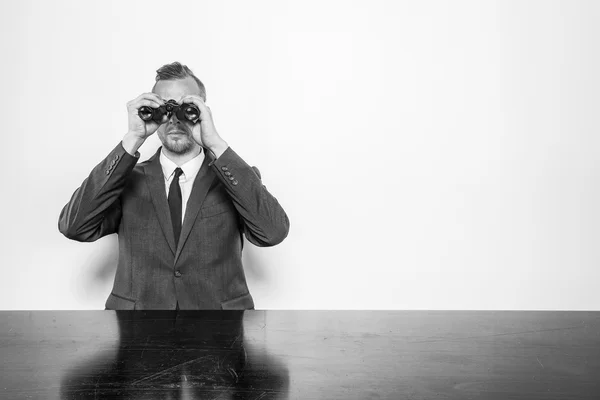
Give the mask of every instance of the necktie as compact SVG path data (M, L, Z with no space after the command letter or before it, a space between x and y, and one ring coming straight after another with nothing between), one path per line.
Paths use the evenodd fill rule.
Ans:
M169 189L168 200L172 223L175 240L175 245L177 247L180 234L181 230L182 208L182 198L181 189L179 183L179 178L183 172L181 168L176 168L175 171L174 176Z

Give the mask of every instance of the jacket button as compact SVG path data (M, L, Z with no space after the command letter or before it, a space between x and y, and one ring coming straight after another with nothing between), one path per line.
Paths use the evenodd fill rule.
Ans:
M229 176L228 179L232 181L235 179L234 176Z
M222 166L221 169L224 171L228 171L228 168L226 166Z
M106 170L105 173L107 175L111 174L110 173L110 170Z
M225 174L223 175L227 176L231 176L231 172L227 171L223 173Z
M174 274L175 277L181 277L182 275L182 273L178 270L176 270Z
M239 181L235 180L233 181L232 182L232 183L234 186L238 184L238 182Z

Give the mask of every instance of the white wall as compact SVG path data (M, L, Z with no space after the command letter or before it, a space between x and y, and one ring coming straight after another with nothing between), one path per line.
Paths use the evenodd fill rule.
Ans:
M287 1L101 2L32 0L20 2L3 1L0 5L2 101L2 252L0 258L0 309L102 309L113 281L117 247L114 235L88 245L67 240L57 230L58 213L88 173L120 140L127 130L126 102L151 89L157 67L176 60L188 65L204 81L218 131L246 161L260 168L265 185L278 199L292 220L287 240L275 248L246 247L245 261L250 288L259 309L600 309L600 171L599 150L600 62L600 3L592 1ZM149 157L160 144L155 136L142 147L142 159Z

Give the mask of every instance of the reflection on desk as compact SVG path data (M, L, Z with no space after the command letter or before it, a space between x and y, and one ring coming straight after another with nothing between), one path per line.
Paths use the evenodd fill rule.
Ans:
M127 311L106 311L102 312L35 312L21 315L11 312L9 319L14 327L28 327L21 330L25 337L33 340L25 345L25 351L12 355L12 365L30 361L42 351L45 361L34 366L38 370L34 379L45 375L46 385L30 384L31 376L21 376L25 371L14 374L6 392L0 394L0 398L120 399L286 399L289 379L285 365L255 345L245 343L243 319L245 311L149 311L145 312ZM10 368L5 357L3 366ZM88 353L81 358L80 352Z
M0 385L0 399L391 399L600 399L600 312L488 311L253 311L62 311L0 312L0 358L3 370Z
M111 359L99 357L77 366L67 373L61 383L61 399L108 398L113 397L135 399L158 398L163 399L257 399L267 396L274 399L287 398L288 377L286 368L265 353L253 353L249 356L244 342L243 311L231 311L220 313L180 311L176 313L170 312L128 312L116 311L116 317L119 329L119 342L115 357Z

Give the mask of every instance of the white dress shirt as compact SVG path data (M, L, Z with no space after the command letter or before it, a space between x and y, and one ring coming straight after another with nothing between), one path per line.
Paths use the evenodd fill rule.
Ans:
M182 225L185 216L186 208L193 185L195 179L201 167L205 157L203 149L199 155L180 166L183 172L179 178L179 183L182 195ZM165 156L164 152L161 150L159 159L162 169L165 181L165 188L168 200L169 189L173 178L175 170L177 166L175 163Z

